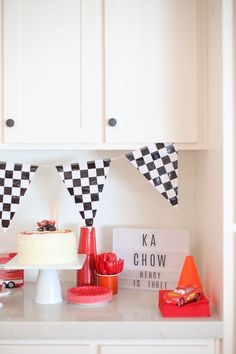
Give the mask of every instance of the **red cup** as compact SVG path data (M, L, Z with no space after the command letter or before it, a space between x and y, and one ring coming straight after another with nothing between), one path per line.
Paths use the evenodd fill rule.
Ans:
M92 228L86 227L81 227L80 234L79 244L78 249L78 253L86 254L87 256L82 269L78 270L77 271L77 286L97 285L96 284L97 280L96 273L95 261L96 255L96 241L95 230L93 226Z
M118 274L111 275L107 275L97 274L97 279L99 287L100 286L104 286L112 290L114 296L115 295L118 293Z

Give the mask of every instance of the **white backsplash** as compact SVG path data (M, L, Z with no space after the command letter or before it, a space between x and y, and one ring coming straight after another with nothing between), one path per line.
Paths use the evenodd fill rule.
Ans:
M145 227L165 229L187 229L190 233L190 245L193 251L195 247L194 222L194 188L196 168L195 163L195 152L187 151L179 152L179 208L173 208L131 164L125 157L112 161L110 169L104 189L100 199L100 205L95 220L97 247L98 252L112 250L112 229L117 226L134 227ZM72 228L79 236L79 230L83 223L77 208L57 173L55 168L45 166L53 166L57 164L77 162L84 160L90 160L120 156L124 156L125 151L26 151L1 151L0 160L16 162L33 163L40 166L7 232L5 234L0 228L0 251L16 251L16 240L18 232L36 229L36 222L50 217L50 201L54 199L58 200L58 219L60 228ZM62 278L74 279L74 271L67 272L62 274Z

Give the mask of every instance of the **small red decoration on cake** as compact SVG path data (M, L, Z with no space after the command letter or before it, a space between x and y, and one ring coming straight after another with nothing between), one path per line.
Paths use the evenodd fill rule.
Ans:
M56 231L55 222L54 220L44 220L40 222L37 222L38 228L37 230L40 231Z

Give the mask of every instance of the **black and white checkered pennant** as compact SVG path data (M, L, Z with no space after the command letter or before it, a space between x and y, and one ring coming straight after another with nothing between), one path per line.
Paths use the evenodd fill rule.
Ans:
M154 143L139 150L126 154L126 156L129 160L140 172L171 204L173 206L177 206L178 202L178 156L174 144Z
M71 196L74 197L74 201L78 204L80 214L85 221L86 226L92 226L96 214L99 201L99 194L102 192L109 169L111 161L109 158L105 160L97 160L64 165L56 166L57 171L58 171L61 178L65 184Z
M6 162L0 162L0 218L2 226L4 231L6 231L14 215L17 210L23 196L24 196L29 185L34 176L38 166Z

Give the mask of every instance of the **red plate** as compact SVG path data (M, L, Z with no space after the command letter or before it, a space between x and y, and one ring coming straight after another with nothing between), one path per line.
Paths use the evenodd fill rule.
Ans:
M100 286L79 286L81 287L76 287L68 289L67 294L67 301L71 303L85 305L101 305L106 303L112 300L112 290L106 287Z

